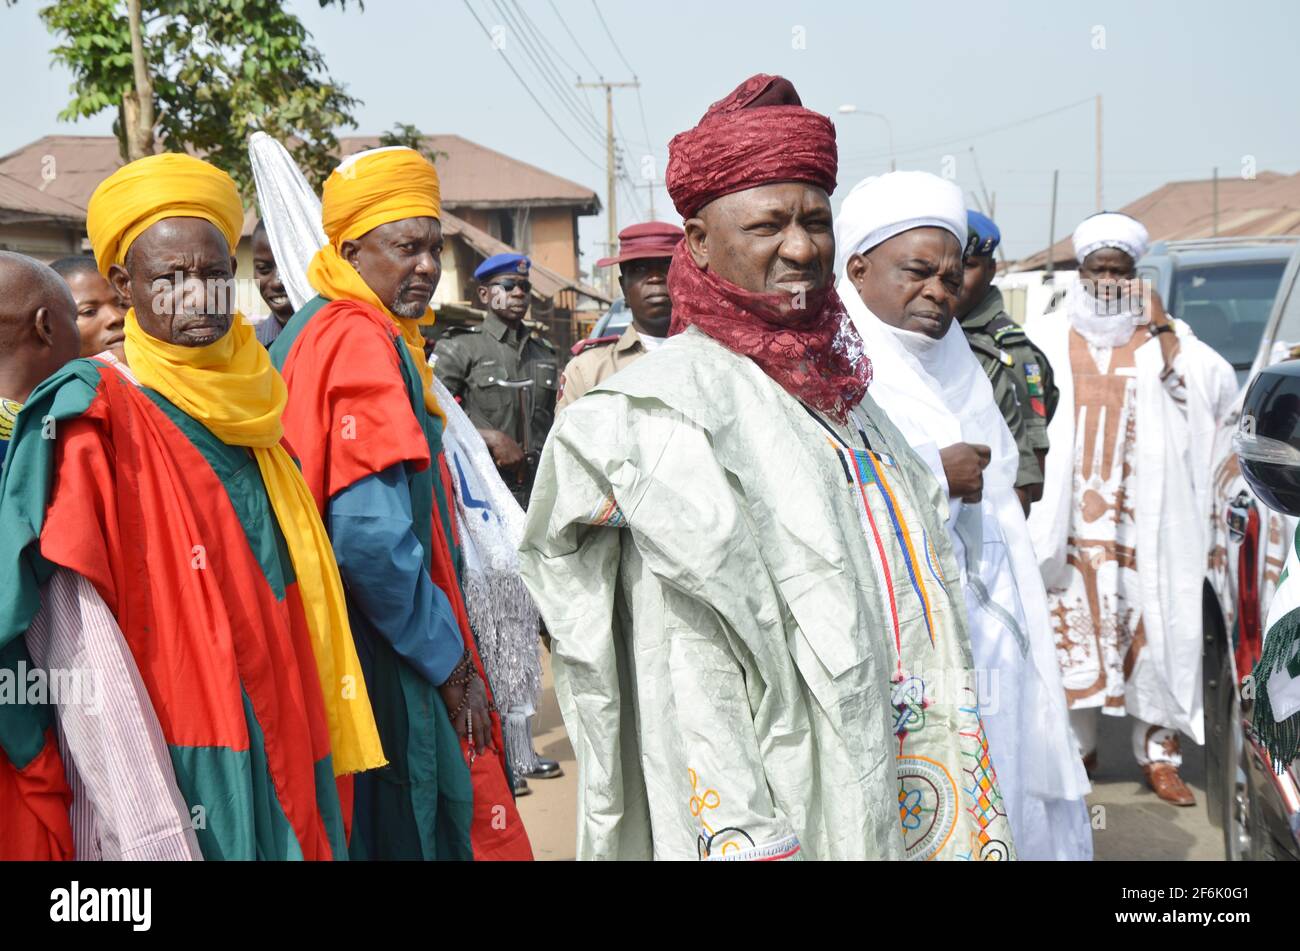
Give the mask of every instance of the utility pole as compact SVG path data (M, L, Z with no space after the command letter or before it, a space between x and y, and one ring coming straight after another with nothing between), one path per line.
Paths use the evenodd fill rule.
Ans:
M1212 188L1213 200L1213 235L1217 236L1219 232L1219 182L1218 167L1213 168L1213 184Z
M635 186L639 189L644 188L648 190L649 209L649 215L651 220L657 220L654 202L654 194L656 188L665 184L665 182L652 180L641 185Z
M612 91L616 88L639 88L639 82L634 80L630 82L607 82L603 81L591 83L580 82L576 84L577 88L604 88L606 97L607 127L606 145L607 149L607 198L608 244L610 256L617 253L617 235L618 229L617 206L617 160L615 142Z
M1102 96L1098 93L1096 100L1095 137L1096 157L1096 212L1104 211L1103 192L1103 165L1102 161L1103 149L1103 117Z
M1054 254L1053 249L1055 241L1055 231L1059 170L1053 170L1052 194L1049 229L1049 238L1046 269L1047 282L1050 282L1054 272Z

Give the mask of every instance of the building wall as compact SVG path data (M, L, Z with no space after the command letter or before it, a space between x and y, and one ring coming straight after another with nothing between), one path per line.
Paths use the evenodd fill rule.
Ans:
M531 246L529 254L534 263L542 265L571 280L578 280L578 259L576 241L575 215L571 208L535 208L531 215Z
M496 212L491 210L468 208L456 208L451 207L447 209L471 225L494 236L499 238L499 229L496 223Z
M0 225L0 249L25 254L47 263L62 257L83 253L81 240L85 233L80 229L73 229L47 224L12 223Z
M576 216L572 208L531 208L524 220L519 221L522 216L515 216L521 226L523 240L512 245L528 255L533 262L549 268L571 280L578 280L578 265ZM449 207L449 210L468 223L500 240L504 240L500 220L501 208L492 210Z

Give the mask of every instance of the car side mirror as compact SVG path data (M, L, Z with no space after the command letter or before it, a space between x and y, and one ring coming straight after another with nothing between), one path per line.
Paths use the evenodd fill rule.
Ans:
M1252 381L1245 396L1237 429L1233 437L1233 448L1238 457L1243 477L1260 500L1270 508L1287 515L1300 516L1300 361L1287 361L1264 369Z

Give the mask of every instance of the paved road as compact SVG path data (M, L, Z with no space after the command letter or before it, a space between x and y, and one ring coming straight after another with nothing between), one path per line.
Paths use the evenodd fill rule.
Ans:
M549 655L543 647L543 701L534 725L535 747L542 756L560 761L565 774L557 779L531 781L532 794L516 801L533 847L536 860L571 860L575 857L577 768L572 748L568 739L554 694Z
M1099 769L1089 807L1103 824L1093 832L1096 860L1222 860L1223 854L1222 834L1208 822L1205 798L1205 751L1187 741L1183 775L1199 799L1195 807L1177 808L1163 803L1151 792L1132 756L1127 721L1103 716L1100 731ZM572 860L575 852L576 808L576 764L553 693L549 657L544 651L544 697L536 728L537 748L544 755L562 762L566 775L555 780L531 782L534 793L517 801L538 860ZM1105 810L1098 816L1094 807Z
M1093 793L1089 798L1090 812L1102 807L1104 828L1094 828L1094 851L1096 860L1222 860L1224 856L1222 832L1210 825L1206 806L1204 749L1184 738L1184 765L1180 773L1197 796L1196 806L1183 808L1173 807L1159 800L1147 785L1131 751L1130 720L1102 716L1099 740L1099 765Z

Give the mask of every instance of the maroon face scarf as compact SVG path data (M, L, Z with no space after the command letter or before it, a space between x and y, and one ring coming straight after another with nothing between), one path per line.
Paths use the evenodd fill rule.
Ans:
M872 369L859 337L833 285L806 294L803 310L793 309L791 295L753 293L696 266L683 240L674 253L667 281L674 308L670 336L693 326L737 353L749 358L793 396L843 422L853 406L860 402L871 381Z
M795 397L843 421L868 389L872 371L861 342L833 285L806 295L797 310L792 295L753 293L695 265L684 241L677 246L669 273L669 288L673 303L672 335L694 326L735 352L747 356ZM834 127L826 117L803 108L792 84L780 77L757 74L710 108L695 128L672 138L666 185L678 211L686 220L717 197L765 184L795 181L817 185L829 194L834 190L837 161Z

